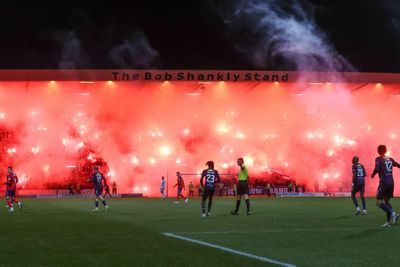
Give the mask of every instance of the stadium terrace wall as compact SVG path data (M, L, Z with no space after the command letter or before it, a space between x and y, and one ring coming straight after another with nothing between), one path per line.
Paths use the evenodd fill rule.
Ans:
M202 82L219 81L240 82L247 81L252 82L256 81L261 82L299 82L322 83L332 82L355 83L400 83L400 74L392 73L370 73L348 72L304 72L282 71L259 71L237 70L127 70L123 69L93 70L0 70L0 81L98 81L195 81Z

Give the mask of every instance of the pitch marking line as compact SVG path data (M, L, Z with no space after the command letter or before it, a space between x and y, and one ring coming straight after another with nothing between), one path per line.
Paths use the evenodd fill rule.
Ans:
M296 265L291 264L283 262L260 256L236 250L226 247L221 246L214 244L198 240L189 238L172 233L163 233L163 235L174 238L205 246L221 250L222 251L246 257L273 264L286 267L296 267Z
M370 230L377 229L379 228L365 227L360 227L356 228L314 228L306 229L308 228L290 229L273 229L269 230L253 231L214 231L192 232L179 232L174 234L178 234L193 235L202 234L246 234L273 233L294 232L315 232L320 231L324 232L325 231L327 232L340 230L343 231L366 230Z

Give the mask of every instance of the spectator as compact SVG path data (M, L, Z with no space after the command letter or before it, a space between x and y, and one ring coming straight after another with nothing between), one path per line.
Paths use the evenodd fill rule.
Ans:
M293 185L292 181L289 181L288 187L288 191L289 193L292 192L293 186Z
M203 188L201 184L199 184L198 191L198 195L199 197L202 196L203 192Z
M319 192L319 184L317 180L316 180L314 184L315 192Z
M193 181L190 181L189 186L189 197L193 197L194 195L194 186L192 182Z
M79 194L81 193L81 187L80 183L77 183L76 188L76 193Z
M237 192L237 187L236 183L233 183L233 194L236 198Z
M267 182L266 187L266 192L268 197L272 196L271 195L271 186L269 182Z
M105 190L104 199L107 195L108 194L110 198L112 197L110 193L110 189L108 184L105 184Z
M115 180L112 184L112 194L117 194L117 185Z
M69 194L71 195L75 192L73 191L74 187L73 189L73 184L71 183L69 187Z
M223 192L224 185L222 181L219 183L219 196L223 196L224 195Z

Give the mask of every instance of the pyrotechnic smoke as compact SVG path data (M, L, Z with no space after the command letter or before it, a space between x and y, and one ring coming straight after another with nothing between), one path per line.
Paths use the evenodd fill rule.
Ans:
M254 66L259 68L301 70L330 71L351 71L353 68L350 63L339 54L329 42L328 38L317 26L314 19L314 8L309 2L305 1L292 0L288 1L274 0L270 1L252 0L238 0L236 1L228 1L220 7L220 13L226 25L228 38L233 44L237 51L244 55Z
M120 68L154 68L160 66L160 61L158 52L151 47L148 40L145 35L141 32L135 32L129 40L125 39L121 44L117 45L111 49L110 56L114 63Z
M56 38L61 44L61 57L58 68L62 69L69 69L84 68L90 66L90 61L88 56L85 52L77 35L75 32L67 32L69 33L56 34L57 38Z
M93 83L65 82L29 82L2 82L0 86L1 164L4 177L6 165L13 165L25 188L42 188L51 185L65 185L72 181L84 181L90 173L92 165L96 162L103 164L102 170L107 176L108 181L117 181L121 192L143 192L148 195L157 195L161 176L169 177L170 190L175 181L175 171L187 174L196 174L202 170L206 161L214 160L220 173L237 173L236 157L244 157L253 179L267 177L272 173L282 173L313 190L316 179L321 189L337 190L341 187L348 190L351 182L351 158L357 154L370 175L372 170L377 146L382 143L387 145L393 157L399 156L396 147L400 129L390 119L399 109L395 88L384 85L369 85L349 93L353 89L334 84L302 84L240 83L216 82L200 85L196 82L97 82ZM197 183L199 176L184 176L187 183L191 180ZM368 190L374 190L373 184L368 180Z

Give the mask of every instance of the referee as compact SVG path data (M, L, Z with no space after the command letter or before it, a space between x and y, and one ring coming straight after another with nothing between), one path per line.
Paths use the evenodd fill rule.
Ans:
M246 203L247 213L245 214L250 215L250 207L249 196L248 175L248 171L245 165L244 166L244 162L243 158L237 158L237 163L240 168L240 170L238 176L238 186L237 193L236 208L234 211L230 211L232 215L236 215L240 214L238 213L242 196L244 195Z

